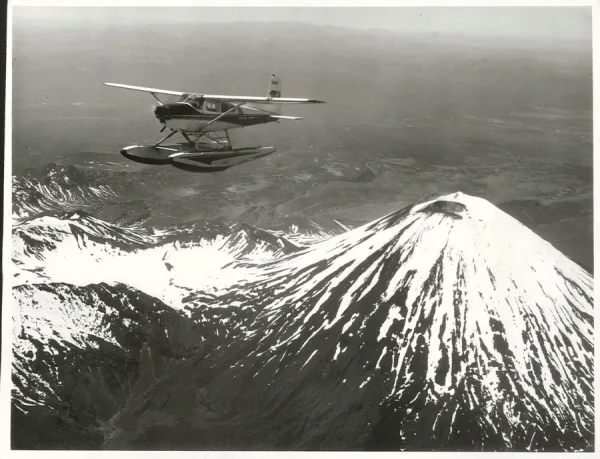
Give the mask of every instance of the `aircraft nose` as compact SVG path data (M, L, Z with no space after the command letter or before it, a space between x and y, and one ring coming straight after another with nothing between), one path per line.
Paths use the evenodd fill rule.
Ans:
M165 123L168 116L170 112L169 108L164 105L160 105L156 107L155 106L154 113L156 117L159 121L161 123Z

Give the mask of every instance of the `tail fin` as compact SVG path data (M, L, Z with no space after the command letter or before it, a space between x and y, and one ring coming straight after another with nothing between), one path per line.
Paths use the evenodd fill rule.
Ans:
M270 81L268 90L267 97L272 98L277 98L281 97L282 91L282 87L281 80L274 74L271 75ZM268 107L270 111L277 114L281 114L281 104L275 104Z
M271 77L267 97L273 98L277 98L281 97L281 92L282 90L281 85L281 81L274 73Z

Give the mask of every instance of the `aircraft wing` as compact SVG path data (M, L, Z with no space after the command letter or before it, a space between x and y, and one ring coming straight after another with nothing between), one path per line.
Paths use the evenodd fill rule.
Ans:
M104 85L109 86L132 90L140 91L150 93L163 94L168 95L181 96L187 93L176 91L159 89L135 86L122 84L112 83L104 83Z
M207 100L230 102L235 102L265 104L313 104L324 103L326 102L314 99L302 98L276 98L260 97L240 96L220 95L196 94L196 96L200 96Z
M221 95L215 95L175 91L129 85L113 83L103 83L107 86L139 91L155 94L164 94L168 95L181 96L185 94L192 94L196 97L200 97L210 101L236 102L245 103L270 104L309 104L324 103L326 102L314 99L302 98L277 98L259 97L243 96Z

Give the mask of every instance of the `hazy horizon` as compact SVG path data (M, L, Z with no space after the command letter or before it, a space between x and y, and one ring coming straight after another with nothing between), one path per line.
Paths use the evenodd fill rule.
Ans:
M502 38L544 40L554 43L560 41L592 41L592 19L590 7L381 7L219 7L212 6L178 7L40 7L18 6L14 8L13 15L15 28L21 25L73 28L103 26L108 24L112 27L150 24L211 23L262 22L290 22L364 30L387 30L392 32L452 35L466 35Z

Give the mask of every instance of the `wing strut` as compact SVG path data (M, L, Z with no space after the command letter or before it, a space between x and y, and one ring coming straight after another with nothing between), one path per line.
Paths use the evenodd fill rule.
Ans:
M151 92L151 95L156 99L159 104L159 105L163 105L162 101L158 98L154 92Z
M203 131L209 126L228 114L239 108L239 106L237 105L233 105L230 109L224 112L213 119L206 124L203 129L202 129L198 132L200 133Z
M164 137L155 144L154 147L157 147L164 142L174 135L177 131L173 130L168 135Z

